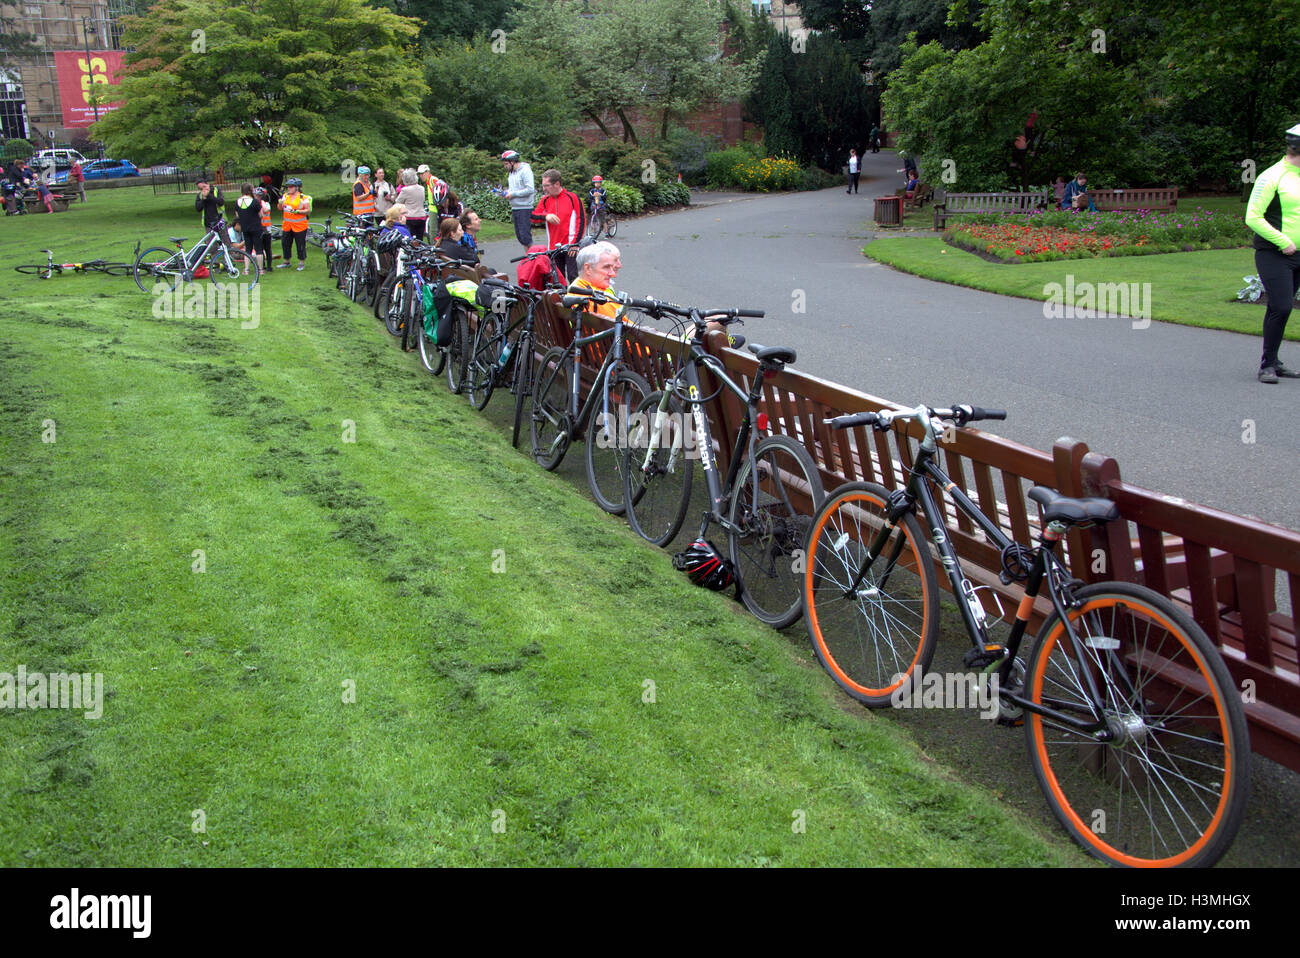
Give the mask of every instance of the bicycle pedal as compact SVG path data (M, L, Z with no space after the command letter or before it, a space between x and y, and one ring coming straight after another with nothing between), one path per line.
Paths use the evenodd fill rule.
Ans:
M981 649L975 648L969 649L963 656L963 662L966 667L973 670L977 669L983 671L994 665L1001 663L1007 653L1004 646L989 646Z

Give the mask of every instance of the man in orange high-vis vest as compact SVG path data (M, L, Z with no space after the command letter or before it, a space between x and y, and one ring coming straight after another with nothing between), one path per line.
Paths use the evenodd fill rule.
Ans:
M306 236L308 228L308 215L311 211L311 197L301 192L302 183L299 178L293 177L285 180L285 195L280 198L278 206L283 213L282 228L283 232L282 241L283 262L277 266L281 269L290 265L292 247L296 241L299 263L297 268L300 272L305 269Z
M353 186L353 215L365 217L367 223L373 225L376 208L376 200L374 190L370 181L370 169L366 166L360 166L357 171L358 176Z

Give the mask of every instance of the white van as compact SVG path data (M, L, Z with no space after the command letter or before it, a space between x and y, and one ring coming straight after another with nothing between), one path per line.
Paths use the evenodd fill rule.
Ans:
M43 172L51 169L55 171L62 171L70 169L74 163L78 162L84 165L89 161L76 150L63 148L42 150L33 155L30 161L32 168L38 172Z

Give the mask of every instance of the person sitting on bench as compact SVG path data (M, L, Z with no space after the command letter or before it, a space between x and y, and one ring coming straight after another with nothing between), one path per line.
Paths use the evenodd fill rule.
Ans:
M1095 204L1087 192L1087 175L1082 172L1078 172L1073 180L1065 186L1060 208L1077 210L1086 209L1091 212L1098 212Z

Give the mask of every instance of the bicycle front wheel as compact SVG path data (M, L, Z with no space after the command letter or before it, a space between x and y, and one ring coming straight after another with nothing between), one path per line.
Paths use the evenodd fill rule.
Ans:
M433 376L437 376L442 373L446 359L446 352L437 348L435 338L426 331L422 314L418 321L417 330L418 351L423 368ZM442 321L447 322L448 318L443 317Z
M889 707L894 697L909 696L917 669L927 669L933 657L939 629L938 586L927 543L917 518L908 511L895 523L888 522L888 490L876 483L843 484L826 500L813 518L804 562L803 597L805 620L815 653L828 674L851 696L871 708ZM873 550L876 556L856 586L851 589Z
M596 502L605 511L617 516L625 513L623 471L626 461L626 441L627 423L651 390L644 378L629 369L621 369L608 379L607 408L597 407L588 419L584 456L589 487Z
M728 532L729 556L740 582L742 602L757 619L776 628L786 628L803 614L802 583L806 546L813 518L826 496L818 470L807 449L788 436L769 436L756 444L753 460L743 461L733 489L729 517L733 527ZM757 495L752 485L757 474Z
M167 290L173 290L181 280L181 255L175 250L162 247L145 249L137 259L133 268L134 277L138 287L144 292L151 294L160 283Z
M256 287L260 276L260 270L255 259L245 251L223 247L216 250L211 254L205 264L208 268L210 280L213 284L233 284L248 290Z
M1055 613L1045 622L1027 664L1025 697L1059 714L1087 722L1099 711L1105 739L1028 710L1025 723L1030 756L1038 781L1056 817L1084 850L1113 865L1135 867L1209 866L1218 860L1233 840L1243 816L1248 787L1249 743L1243 705L1224 663L1201 628L1163 596L1135 584L1106 582L1076 589L1069 630Z
M658 546L665 546L678 534L688 508L696 453L693 445L687 443L685 420L681 403L671 394L656 391L645 398L629 420L627 431L627 461L624 467L624 502L629 524L638 535Z
M606 236L611 239L617 236L618 224L617 218L611 213L607 213L605 216L604 228Z
M554 347L545 354L538 368L532 398L530 421L532 455L539 465L550 472L556 469L565 456L570 440L568 433L569 423L569 394L573 362L571 353L563 347Z
M532 335L524 331L516 347L519 352L515 366L514 388L515 398L514 420L512 434L512 447L518 448L524 409L529 404L533 390L535 374L534 372L535 360Z
M36 275L43 279L47 279L62 272L61 266L48 266L44 264L34 264L16 266L15 270L20 273L31 275Z
M131 276L133 273L133 265L125 263L108 263L101 267L101 271L107 275L118 276Z

